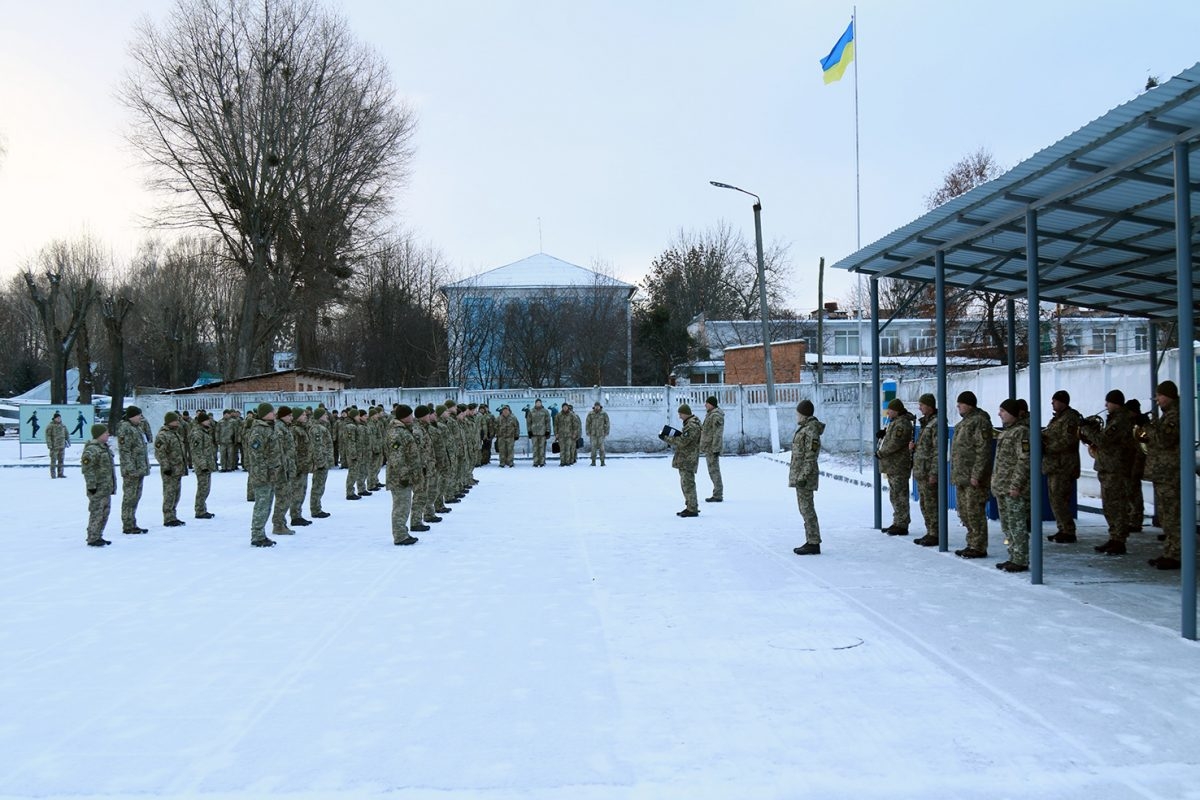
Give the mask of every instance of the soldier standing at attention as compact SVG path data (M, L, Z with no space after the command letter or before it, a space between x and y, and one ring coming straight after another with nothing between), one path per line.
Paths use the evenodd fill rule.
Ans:
M442 521L442 517L437 515L437 499L440 492L440 475L445 466L445 457L441 437L441 432L436 423L436 414L432 406L422 406L414 413L419 413L414 429L419 427L425 437L426 444L423 453L425 472L425 489L421 511L423 523L436 523Z
M251 545L257 547L272 547L277 543L265 535L265 523L272 513L274 490L282 465L278 441L273 430L275 414L271 404L263 402L257 408L251 425L244 438L248 455L248 482L254 497L254 504L251 523Z
M909 535L910 515L909 488L913 465L912 447L915 417L907 411L899 398L895 398L889 402L885 413L889 419L877 450L880 469L887 478L889 498L893 513L893 523L882 530L888 535L903 536Z
M394 412L394 419L388 428L387 445L388 452L386 476L386 487L392 495L392 532L394 545L413 545L419 540L411 536L406 525L410 518L413 499L413 487L422 468L420 451L411 429L413 418L413 408L402 404Z
M1077 542L1076 523L1070 508L1070 499L1080 474L1079 435L1082 416L1070 406L1070 394L1064 390L1058 390L1053 394L1051 403L1054 414L1042 433L1043 453L1041 472L1046 476L1049 505L1057 524L1057 533L1046 536L1049 541L1059 543L1073 543Z
M237 459L234 455L234 442L233 429L236 422L232 417L232 411L224 408L221 420L216 423L216 437L219 448L219 466L221 472L228 472L233 470Z
M577 459L577 445L579 436L582 432L579 417L573 410L573 406L569 403L563 403L563 409L560 413L560 421L557 428L560 445L560 466L569 466L575 463Z
M605 440L610 431L610 422L609 417L598 401L594 403L592 411L588 413L585 423L586 432L590 443L591 466L596 466L598 454L600 466L605 466Z
M410 470L412 495L409 525L409 531L426 531L431 529L424 522L430 483L429 467L433 460L432 439L427 434L420 421L431 411L426 405L419 405L412 413L412 420L406 426L415 440L420 458L420 469ZM477 455L477 449L472 455ZM393 414L398 413L394 409Z
M112 543L101 537L107 522L111 506L111 498L115 493L115 473L112 453L108 445L110 436L107 426L100 424L93 424L90 431L92 437L85 445L81 457L81 469L89 504L89 517L86 544L93 547L102 547Z
M1020 401L1010 398L1000 404L999 416L1004 428L997 439L991 490L997 500L1002 531L1008 543L1009 560L996 564L998 569L1013 573L1029 571L1030 482L1029 423Z
M519 437L519 420L512 414L510 406L506 404L500 407L500 414L497 419L495 436L498 449L499 467L514 467L513 459L515 442Z
M192 459L190 449L190 433L193 426L193 421L188 411L184 409L180 415L178 432L182 441L184 449L184 463L187 470L192 470Z
M962 418L954 433L951 451L951 481L956 486L957 507L960 519L967 530L966 548L955 551L956 556L969 559L987 557L988 535L986 509L993 461L992 456L993 429L990 415L979 407L974 392L964 391L957 397L957 408Z
M1145 478L1145 468L1148 454L1138 442L1147 434L1150 420L1148 415L1143 413L1138 398L1126 399L1125 407L1129 410L1136 445L1133 451L1133 459L1130 465L1130 479L1128 497L1129 520L1128 524L1130 532L1142 532L1145 517L1144 498L1141 484Z
M148 451L141 427L144 421L144 417L139 407L131 406L125 409L124 418L118 427L118 448L122 481L122 505L121 510L123 534L144 534L149 531L136 525L136 511L142 495L143 480L149 473Z
M357 408L352 406L348 411L342 429L340 451L340 456L343 465L346 469L346 500L359 500L356 489L358 446Z
M289 426L294 442L296 472L292 487L289 508L292 526L306 526L312 524L311 520L305 519L302 514L304 500L308 490L309 475L313 470L314 459L312 449L311 430L307 409L294 409L294 422Z
M705 458L709 477L712 483L712 494L704 501L709 502L723 502L723 481L720 469L719 457L723 446L724 411L718 407L718 398L714 395L707 398L705 404L706 414L702 427L700 450Z
M1130 481L1129 472L1136 446L1133 434L1131 417L1124 404L1125 398L1122 391L1114 389L1106 394L1107 420L1101 429L1098 422L1085 420L1081 427L1083 434L1091 443L1090 451L1094 448L1095 468L1101 489L1102 509L1108 525L1109 540L1103 544L1094 547L1095 551L1109 555L1123 555L1127 552L1126 543L1129 531L1128 494Z
M274 488L274 506L272 512L272 535L292 535L296 532L286 526L286 515L291 506L291 494L293 490L296 474L295 443L291 430L293 415L292 408L282 404L276 411L273 432L278 445L280 467L276 476Z
M50 424L46 426L44 437L49 453L51 478L64 478L63 465L65 449L68 442L68 436L66 426L62 423L60 413L56 411L53 416Z
M546 438L550 430L550 419L549 412L543 407L541 399L537 398L527 420L527 432L531 439L533 452L533 467L545 467L545 456Z
M370 433L369 439L372 455L367 482L367 488L373 492L384 488L379 476L384 464L384 446L385 432L389 423L387 415L383 406L374 406L371 411L369 418L368 429Z
M206 503L211 487L211 474L217 469L216 454L216 445L212 428L212 419L205 411L199 411L189 434L190 445L193 467L196 474L196 491L194 507L195 519L212 519L215 515L207 510Z
M329 415L324 407L319 405L314 414L314 422L310 427L313 466L312 471L312 482L309 505L311 518L327 518L332 515L322 509L322 500L326 485L328 472L334 462L334 443L328 419Z
M156 457L159 463L163 487L163 496L162 507L165 527L178 527L186 524L176 516L180 494L182 477L187 473L182 438L179 433L179 418L177 412L169 411L164 417L164 423L155 438L154 445Z
M254 491L249 476L249 462L251 459L251 455L248 445L247 438L252 427L257 418L255 409L247 411L245 421L237 423L241 426L242 456L242 462L243 468L247 473L247 502L255 502Z
M698 469L700 442L702 436L701 423L692 413L689 405L685 403L678 406L678 415L683 424L682 431L679 436L667 437L664 432L659 434L659 438L675 451L671 466L679 471L681 489L685 500L685 508L676 514L681 517L697 517L699 513L695 479L695 475Z
M1181 570L1180 468L1179 393L1177 385L1170 380L1160 383L1156 390L1156 403L1163 414L1150 426L1146 469L1147 477L1154 482L1156 506L1164 536L1164 548L1161 556L1149 560L1149 564L1160 570Z
M920 506L927 533L913 542L922 546L935 546L939 544L939 520L937 491L938 469L938 433L940 424L934 395L927 393L919 397L918 408L922 415L920 433L916 442L908 444L913 453L913 474L917 484Z
M814 496L819 487L819 474L818 461L825 424L815 417L813 403L809 400L801 400L796 407L797 428L793 436L788 485L796 489L798 507L804 524L805 544L792 550L797 555L809 555L820 554L821 540L819 522L815 509Z

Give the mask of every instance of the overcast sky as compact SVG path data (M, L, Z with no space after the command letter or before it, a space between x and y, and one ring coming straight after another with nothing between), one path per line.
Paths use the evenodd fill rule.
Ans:
M834 261L855 250L854 67L840 83L824 86L819 65L852 16L850 3L614 0L549 2L345 0L337 4L360 37L377 48L389 63L399 94L418 112L417 152L411 180L398 196L395 220L444 252L460 275L471 274L529 256L541 250L583 267L604 263L620 278L636 283L680 229L701 230L724 220L753 237L751 198L708 186L709 179L736 184L762 196L764 237L789 244L794 273L792 304L804 311L816 307L818 257ZM1200 3L1189 0L1011 0L1005 4L943 1L861 0L857 46L861 150L862 244L868 244L916 217L949 165L982 145L1007 168L1140 93L1149 74L1166 79L1199 60ZM127 48L139 17L163 20L172 3L150 0L69 2L0 0L0 135L7 151L0 165L0 278L13 274L47 241L90 231L126 258L149 232L140 224L155 202L143 189L144 174L123 139L130 118L114 97L128 66ZM826 279L826 299L847 298L853 278L831 272Z

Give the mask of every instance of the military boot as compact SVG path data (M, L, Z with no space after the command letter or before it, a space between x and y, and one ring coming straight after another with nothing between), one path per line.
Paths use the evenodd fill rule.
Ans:
M1055 534L1047 536L1048 541L1059 543L1077 543L1077 535L1060 531Z
M271 547L275 546L276 542L268 538L264 537L265 538L252 540L251 545L255 547Z
M937 534L929 533L912 541L914 544L922 546L937 546L939 543L939 538Z
M1099 553L1103 553L1109 555L1124 555L1127 551L1126 545L1124 541L1110 537L1108 541L1101 545L1095 546L1094 550Z
M272 534L277 536L282 535L294 535L295 531L285 526L283 527L277 527L273 529Z
M793 549L794 554L799 555L807 555L820 554L820 543L807 543L802 546Z
M311 520L306 519L301 516L299 517L291 517L291 524L294 526L308 526L312 524Z
M410 523L409 530L419 532L427 531L431 530L429 525L423 524L419 524L411 525Z
M322 519L331 517L331 513L323 511L314 512L310 515L313 517Z
M908 536L909 532L907 526L894 525L884 531L891 536Z

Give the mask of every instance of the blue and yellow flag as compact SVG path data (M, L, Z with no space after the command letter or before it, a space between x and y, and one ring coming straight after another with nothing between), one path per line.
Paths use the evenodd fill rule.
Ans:
M852 20L846 30L830 52L821 62L825 85L838 80L842 77L847 67L854 58L855 49L854 38L854 21Z

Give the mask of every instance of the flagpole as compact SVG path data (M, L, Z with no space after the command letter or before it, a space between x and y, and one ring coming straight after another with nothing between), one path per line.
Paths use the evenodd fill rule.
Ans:
M855 141L855 189L856 211L856 250L861 249L861 219L859 121L857 66L860 57L859 36L857 21L856 6L852 6L852 26L854 49L854 119ZM862 325L863 315L863 297L862 274L858 273L858 288L859 334L858 357L858 383L860 395L859 434L860 443L858 465L859 473L863 473L865 450L865 417L867 412L864 404L863 369L862 351L863 345Z

